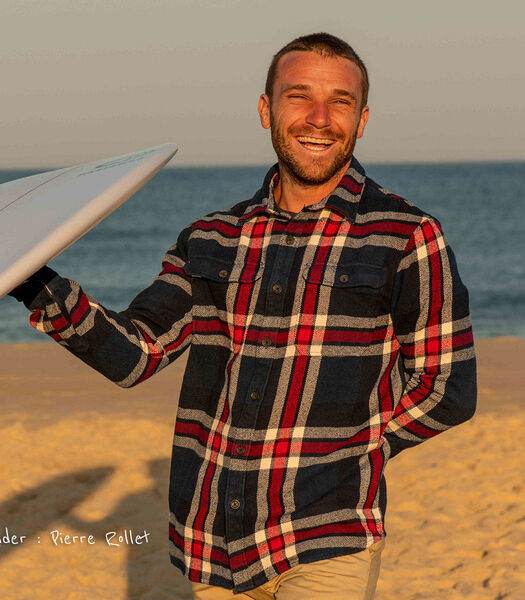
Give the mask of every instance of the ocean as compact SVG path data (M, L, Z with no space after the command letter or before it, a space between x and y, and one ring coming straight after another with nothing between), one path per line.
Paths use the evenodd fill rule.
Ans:
M468 288L474 332L476 337L511 336L525 337L525 162L500 163L363 164L368 175L388 190L404 197L438 219L455 254L462 279ZM84 291L112 310L122 311L140 290L149 285L160 270L165 251L174 243L180 230L194 219L216 210L224 210L251 196L261 184L268 166L255 167L166 167L116 211L67 250L48 264L58 272L80 283ZM29 325L27 308L10 297L0 299L0 342L24 342L51 341ZM35 170L2 170L0 174L0 183L39 172Z

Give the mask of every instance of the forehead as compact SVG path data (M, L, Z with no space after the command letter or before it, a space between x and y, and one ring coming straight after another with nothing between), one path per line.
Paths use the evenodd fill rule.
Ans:
M346 89L351 92L357 92L360 97L362 77L359 67L348 59L337 56L326 57L312 51L293 51L282 56L277 65L274 84L274 92L278 94L287 87L295 85L308 85L312 87L326 87L342 89Z

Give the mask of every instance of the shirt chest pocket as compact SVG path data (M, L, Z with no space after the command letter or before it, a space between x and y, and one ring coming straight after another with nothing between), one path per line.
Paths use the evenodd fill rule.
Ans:
M340 263L307 264L303 270L303 276L305 287L305 300L316 300L317 313L357 319L369 319L377 316L378 304L382 289L386 282L386 268L380 265L356 262L338 262ZM358 320L353 324L358 325Z
M185 272L192 276L193 280L194 305L203 305L232 313L247 311L247 304L255 286L260 284L264 263L241 262L232 258L206 255L192 255L184 266Z

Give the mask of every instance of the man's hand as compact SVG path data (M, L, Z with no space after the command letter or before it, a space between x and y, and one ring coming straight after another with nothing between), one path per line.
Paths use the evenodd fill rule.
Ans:
M17 287L7 294L8 295L23 303L29 309L30 304L47 283L57 275L58 273L46 265L45 265L37 271Z

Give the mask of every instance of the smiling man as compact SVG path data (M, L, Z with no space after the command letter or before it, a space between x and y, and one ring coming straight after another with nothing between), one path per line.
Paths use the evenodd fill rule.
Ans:
M31 310L30 323L118 385L129 388L156 374L191 347L178 405L173 446L169 496L169 550L172 563L192 581L196 599L369 600L374 596L385 539L386 486L384 469L390 458L472 417L476 403L475 361L467 292L459 276L453 254L436 219L369 179L353 154L356 140L362 136L368 119L368 77L365 65L346 42L321 32L296 39L275 54L268 73L266 91L259 100L260 123L271 132L277 160L254 197L200 218L184 229L164 257L161 274L121 312L111 311L83 292L79 284L45 267L12 293Z
M272 142L279 160L280 178L275 190L276 201L284 208L296 212L322 198L336 187L349 166L357 138L362 137L368 118L369 109L367 105L368 77L364 64L350 47L339 39L319 33L317 38L311 36L297 40L286 46L273 59L267 78L266 93L261 96L258 109L263 127L271 129Z

